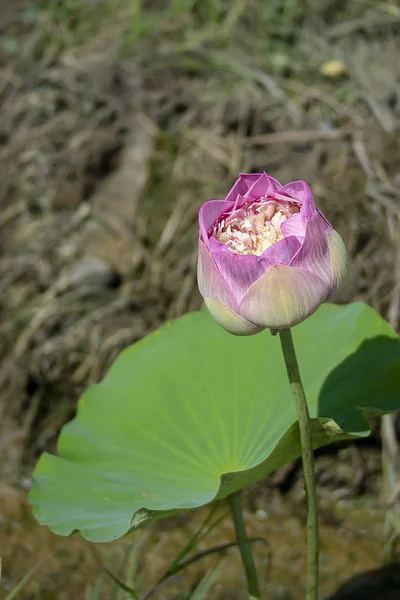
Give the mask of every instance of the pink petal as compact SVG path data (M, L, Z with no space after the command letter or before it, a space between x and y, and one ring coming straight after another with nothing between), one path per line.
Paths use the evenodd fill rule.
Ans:
M239 177L246 185L247 186L246 191L262 176L262 173L252 173L248 174L244 173L240 173L240 177Z
M275 194L276 190L281 187L279 183L275 180L271 178L264 172L259 177L249 188L244 197L249 198L256 200L263 196Z
M282 187L278 181L264 173L255 173L247 174L241 173L238 179L224 200L235 202L238 195L249 197L253 199L257 199L267 193L272 194L277 190Z
M199 290L203 298L219 297L222 302L235 310L237 304L234 297L227 284L216 265L204 243L200 240L198 244L198 265L197 274Z
M232 202L227 202L223 200L212 200L203 204L200 209L199 212L200 240L201 238L206 244L208 240L208 232L217 219L220 217L223 212L232 210L233 206Z
M206 298L205 303L211 315L219 325L223 327L227 331L232 334L242 336L255 334L262 331L263 327L258 327L243 318L225 304L217 297Z
M214 238L210 238L208 247L214 261L219 271L222 275L235 298L236 302L240 302L242 298L252 284L259 279L272 264L269 259L262 256L250 255L241 255L231 252L226 245L220 242Z
M290 236L294 236L301 239L301 243L305 235L307 221L302 217L301 213L295 214L282 224L281 227L282 234L286 237Z
M264 259L269 262L269 266L280 264L289 265L290 262L299 250L303 242L303 238L296 236L290 236L284 238L278 242L275 243L266 250L265 250L261 256ZM286 222L281 226L285 225Z
M224 201L235 202L238 195L244 196L250 187L259 179L262 174L260 173L256 173L252 174L241 174L229 192Z
M301 204L301 213L307 220L311 219L316 211L316 209L312 193L308 185L305 181L296 181L286 185L278 190L276 194L276 197L283 200L291 199L295 200Z
M332 286L332 269L331 256L329 248L329 241L328 234L331 229L331 227L321 215L316 211L313 217L308 222L306 226L305 237L302 245L300 249L290 262L290 266L305 270L315 274L330 287Z
M237 303L240 303L250 286L254 283L271 267L277 264L283 264L288 265L301 246L302 240L294 236L285 238L269 247L261 256L251 255L243 255L235 254L229 250L227 246L214 238L210 238L208 242L208 248L217 268L224 278L229 288L232 292Z
M349 271L348 266L348 256L346 247L340 235L334 230L328 233L328 240L330 253L333 278L332 285L332 291L337 291L348 278Z
M301 322L313 313L326 298L329 292L329 287L317 276L310 272L282 265L277 265L268 270L260 279L251 286L241 303L239 309L240 315L247 320L261 327L266 327L279 330L291 327Z
M240 209L243 205L248 203L250 199L246 198L240 194L238 194L235 201L233 208L233 210L235 210Z
M269 180L270 185L275 189L272 191L276 192L277 190L282 188L282 187L281 183L274 178L264 172L264 175L267 175Z

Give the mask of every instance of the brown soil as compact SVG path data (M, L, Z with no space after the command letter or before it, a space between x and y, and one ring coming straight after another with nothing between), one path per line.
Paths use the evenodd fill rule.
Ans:
M0 532L5 541L4 547L0 547L6 569L2 584L4 593L11 590L24 573L33 568L37 568L21 597L48 600L55 598L63 600L89 598L99 580L100 564L104 565L115 574L119 574L126 555L130 556L136 576L135 585L143 591L154 585L207 515L207 507L165 521L113 543L92 545L77 534L69 538L56 536L36 523L31 516L29 506L23 495L12 488L3 487L0 491L1 510ZM245 514L249 537L263 537L267 543L254 543L254 553L265 598L300 600L304 597L305 581L304 541L305 537L304 506L298 499L286 499L283 503L280 494L263 493L256 498ZM381 552L381 536L384 512L378 504L350 500L341 502L336 508L323 511L321 531L322 558L321 563L321 593L332 593L339 583L363 569L373 568L379 563ZM233 548L221 554L208 557L187 568L154 596L158 600L169 600L190 589L208 572L220 565L215 588L209 597L216 600L239 600L245 597L246 586L238 552ZM196 552L235 539L231 518L228 515L218 528L196 547ZM112 581L107 578L102 583L102 598L109 598L112 593ZM121 577L126 581L125 571Z

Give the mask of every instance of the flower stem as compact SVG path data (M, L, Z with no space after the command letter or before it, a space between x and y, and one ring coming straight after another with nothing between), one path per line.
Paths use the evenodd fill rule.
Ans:
M230 501L232 514L236 532L237 540L239 547L241 556L245 571L247 581L249 600L260 600L260 592L256 569L252 554L251 545L246 533L242 510L241 496L239 491L230 495Z
M302 454L302 460L307 502L307 600L318 600L318 561L319 545L318 522L318 513L315 478L311 423L306 399L301 379L290 329L280 331L280 340L292 393L294 398L298 416Z

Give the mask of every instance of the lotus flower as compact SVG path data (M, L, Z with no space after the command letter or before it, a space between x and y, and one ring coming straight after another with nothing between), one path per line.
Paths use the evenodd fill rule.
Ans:
M230 333L238 335L251 335L265 329L280 330L294 326L310 316L332 292L339 288L347 273L348 266L346 250L342 239L316 207L310 188L304 181L295 181L284 186L264 172L263 174L242 174L224 200L211 200L202 205L199 214L200 236L199 242L198 281L200 291L213 318Z

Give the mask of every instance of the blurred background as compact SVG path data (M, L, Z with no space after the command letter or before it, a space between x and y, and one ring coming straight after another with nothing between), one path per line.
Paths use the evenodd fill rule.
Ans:
M54 451L59 428L74 415L79 394L91 383L98 381L121 350L167 320L202 306L196 283L197 210L205 200L224 197L240 172L266 171L283 183L303 178L311 185L318 204L345 240L351 259L351 279L335 301L366 300L398 330L400 309L400 60L400 1L389 0L0 0L0 418L0 554L3 558L0 598L4 598L26 574L29 579L15 597L30 599L123 600L128 597L101 568L101 564L143 592L152 586L207 514L203 509L161 522L116 543L91 545L78 535L61 539L35 524L26 498L33 466L42 450ZM383 423L372 421L373 435L365 441L337 445L316 453L322 529L321 588L325 598L350 576L394 557L398 514L396 506L397 421L389 416ZM246 516L251 535L264 535L269 545L254 548L268 598L294 600L304 598L304 494L300 466L297 462L276 473L247 493ZM236 548L197 563L153 597L163 600L188 598L201 579L212 575L206 597L217 600L244 598L245 584ZM198 549L235 538L229 517Z

